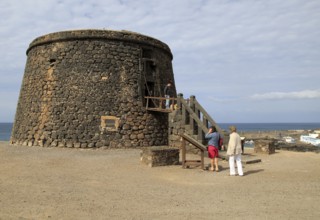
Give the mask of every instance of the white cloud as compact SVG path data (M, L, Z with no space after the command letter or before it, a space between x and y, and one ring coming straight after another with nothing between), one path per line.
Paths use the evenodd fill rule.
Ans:
M206 102L231 103L243 110L243 98L255 94L251 100L268 99L268 100L287 99L304 100L296 97L318 97L319 90L310 90L310 88L319 88L320 74L320 28L320 0L292 0L288 1L270 0L266 1L246 0L229 1L219 0L164 0L160 1L152 0L48 0L44 1L38 0L0 0L0 7L0 80L0 92L14 91L19 91L23 75L26 58L25 51L32 40L42 35L58 31L77 29L99 29L128 30L151 36L168 44L173 53L173 67L178 91L187 95L192 94ZM293 87L298 92L283 93L283 92L265 94L261 91L292 91ZM218 107L223 111L226 106L222 105Z
M250 97L251 98L255 100L270 100L289 99L316 99L320 98L320 90L303 90L305 91L287 92L272 92L261 94L255 94Z

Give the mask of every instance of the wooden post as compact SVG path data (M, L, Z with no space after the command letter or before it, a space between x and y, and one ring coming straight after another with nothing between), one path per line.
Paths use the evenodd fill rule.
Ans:
M182 138L181 146L182 156L182 168L186 168L186 142L184 138Z
M198 126L197 133L197 137L199 141L203 142L204 138L204 133L201 128L199 124ZM201 112L196 106L195 112L199 119L201 120Z
M190 122L190 128L193 135L195 130L196 130L195 127L196 125L194 119L190 117L189 120L190 120L189 124ZM195 103L194 105L195 96L190 96L190 107L194 112L195 110Z
M203 117L203 124L206 128L210 127L208 125L208 120L204 114Z
M159 108L162 109L163 107L163 101L160 97L159 102Z
M206 147L190 136L186 134L180 134L180 135L182 139L181 145L182 151L182 167L185 168L189 165L187 164L194 164L199 165L200 162L201 168L202 169L204 170L204 153L206 149ZM186 157L186 142L190 143L191 144L195 147L199 149L201 152L201 160L187 160Z
M149 97L145 97L147 98L146 107L147 110L149 106Z
M183 94L181 93L180 92L177 96L177 107L180 114L181 114L181 99L183 99Z
M204 152L205 151L201 150L201 169L204 170Z
M205 115L203 113L203 124L207 129L209 126L209 122ZM202 134L200 135L203 137L203 141L202 139L203 143L204 141L205 132L203 131L201 131Z
M187 115L187 111L184 105L182 103L181 108L181 114L182 118L181 119L181 123L182 125L186 125L187 123L187 117L186 113ZM181 93L180 99L183 99L183 95Z

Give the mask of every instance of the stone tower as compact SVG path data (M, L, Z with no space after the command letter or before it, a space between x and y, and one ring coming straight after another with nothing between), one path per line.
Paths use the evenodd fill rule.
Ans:
M174 78L172 66L172 54L169 47L164 43L156 39L137 33L126 31L94 30L76 30L53 33L36 38L29 46L27 50L27 60L16 113L11 139L11 143L32 146L75 147L85 148L90 147L122 147L130 148L148 146L166 145L168 141L168 113L152 112L146 111L144 96L164 97L163 89L169 80L174 82Z

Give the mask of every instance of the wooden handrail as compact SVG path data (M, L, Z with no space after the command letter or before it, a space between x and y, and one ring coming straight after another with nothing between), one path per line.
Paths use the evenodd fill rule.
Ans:
M189 113L191 118L195 120L200 128L206 133L208 132L208 128L205 126L204 126L202 122L192 109L190 107L184 99L181 99L181 102Z
M164 100L168 99L173 100L177 100L177 98L173 98L175 97L171 98L159 97L145 96L146 99L154 99L158 100L156 99L160 100Z
M203 123L206 121L201 121L203 120L207 120L211 123L210 124L215 126L220 134L224 134L222 130L211 117L206 111L195 98L194 96L190 98L190 102L188 103L187 103L181 94L179 96L178 94L178 99L181 98L177 102L184 106L184 107L187 111L192 119L196 121L198 127L205 133L207 133L209 129L207 123ZM200 111L203 117L203 119L201 120L195 111L189 106L189 103L191 104L192 104L196 111Z
M173 112L175 109L176 111L175 115L181 115L178 120L180 121L182 130L180 131L185 132L189 130L184 125L190 125L190 135L197 135L197 143L203 144L204 143L205 134L208 132L210 124L216 126L218 132L223 135L223 131L220 128L207 112L200 104L195 98L195 96L191 96L190 99L184 99L182 94L178 94L176 99L174 96L170 98L162 97L145 96L146 102L146 109L149 111L155 111L159 112L168 113ZM170 109L166 109L164 105L164 101L170 99L172 105ZM150 100L152 100L152 105L150 104ZM197 146L194 142L193 145Z
M181 136L181 137L185 139L190 143L200 150L202 151L206 151L206 146L204 146L204 145L200 143L196 140L190 136L185 133L183 133L179 135Z
M172 101L173 103L171 104L175 105L177 102L177 98L173 97L169 98L163 97L161 97L145 96L146 102L146 108L147 110L150 109L154 110L159 109L164 109L162 104L163 102L164 101L168 99ZM149 105L149 100L151 100L155 106L150 108ZM156 104L157 102L158 104L158 105Z
M194 102L196 106L209 121L211 125L214 125L217 129L217 131L221 134L223 134L223 131L221 129L212 118L200 104L195 98L194 101ZM207 131L209 130L205 131L205 132L209 132Z
M182 167L185 168L186 168L188 164L193 163L199 164L200 163L202 169L204 170L204 151L206 151L206 147L200 143L199 142L188 135L184 133L181 133L180 135L182 138L181 146L182 156ZM187 141L200 150L201 154L201 160L187 160L186 155L186 141Z

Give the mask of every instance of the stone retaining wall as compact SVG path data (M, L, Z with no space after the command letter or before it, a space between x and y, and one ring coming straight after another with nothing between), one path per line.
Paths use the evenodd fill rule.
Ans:
M256 153L271 154L275 153L275 140L273 139L269 139L271 140L256 140L254 146L254 152Z
M143 148L141 152L141 162L151 167L161 166L172 165L178 165L180 156L179 157L180 150L177 148L173 148L166 146L155 146L157 147L153 147Z

